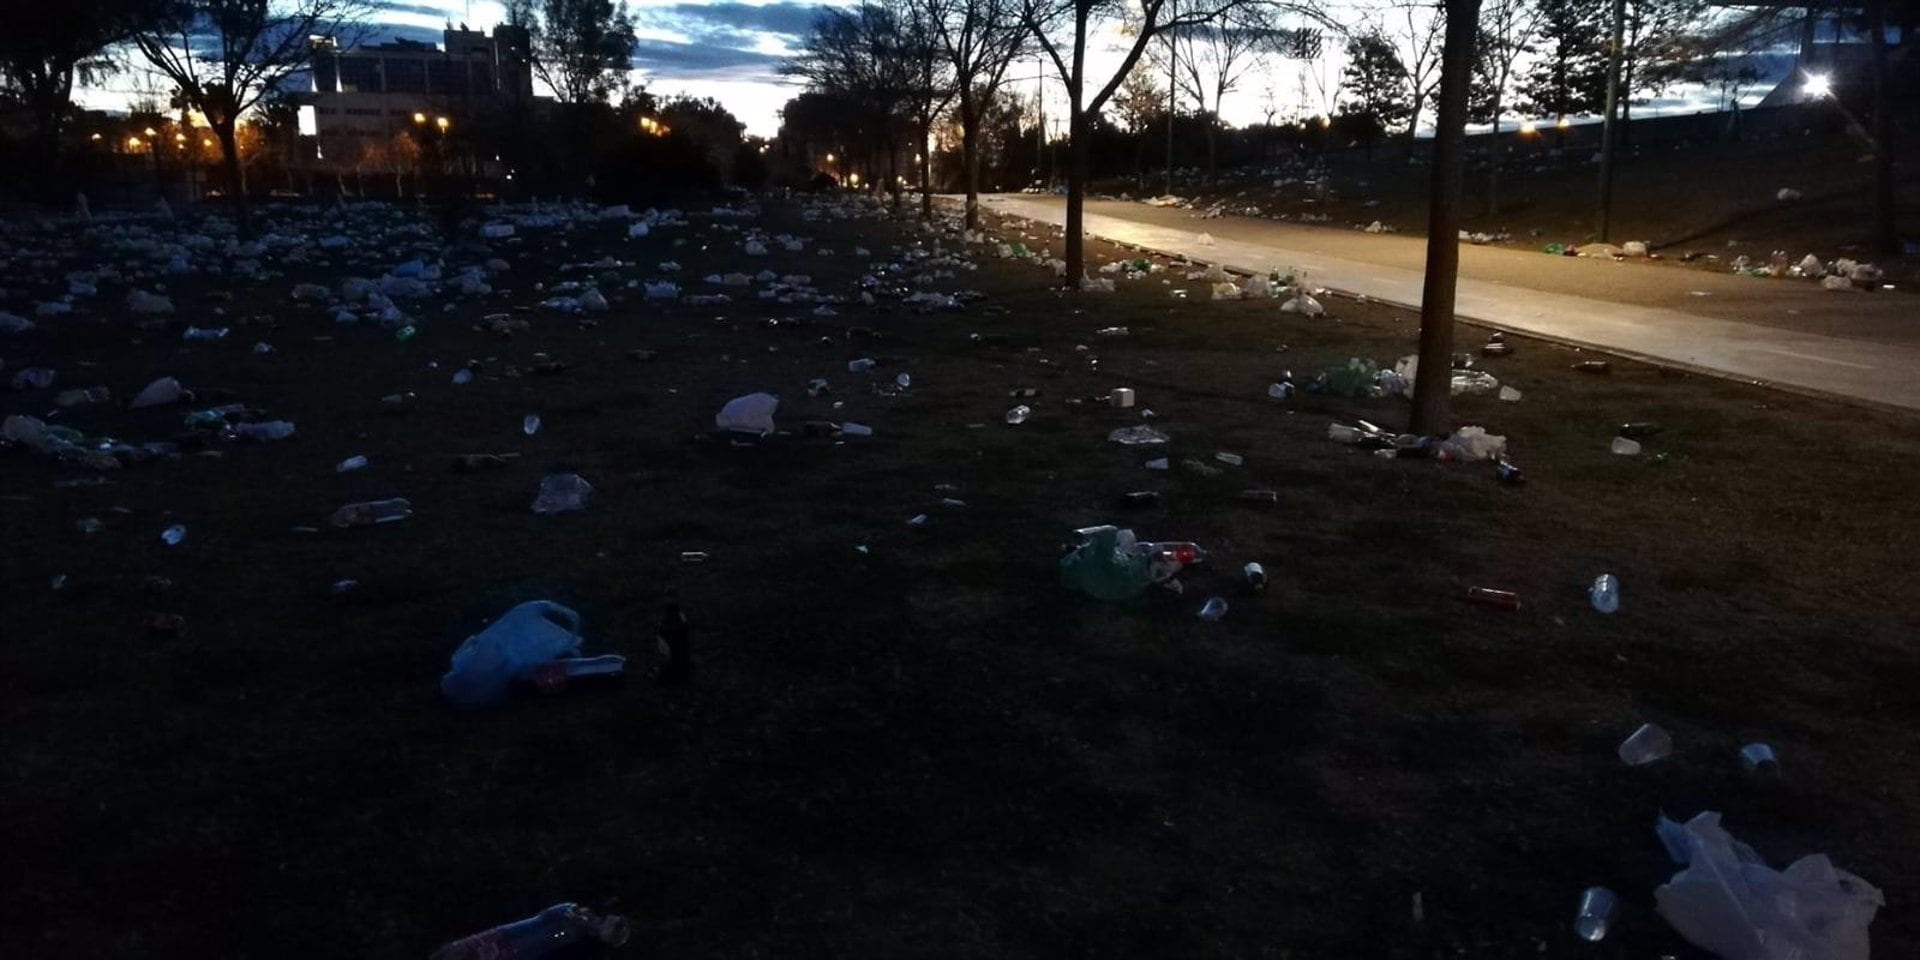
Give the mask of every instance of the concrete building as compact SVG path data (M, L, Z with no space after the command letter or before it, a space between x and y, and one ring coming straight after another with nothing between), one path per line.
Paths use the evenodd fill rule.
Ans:
M443 35L443 47L407 39L344 50L330 37L312 40L311 64L312 90L302 97L301 133L319 138L323 156L331 144L354 139L389 138L414 126L414 114L451 117L456 124L482 113L523 107L533 100L528 31L504 24L494 27L491 37L483 32L449 25Z

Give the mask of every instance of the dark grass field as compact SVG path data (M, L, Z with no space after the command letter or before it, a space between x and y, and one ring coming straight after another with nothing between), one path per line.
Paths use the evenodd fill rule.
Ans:
M1696 957L1652 910L1652 888L1673 872L1651 830L1656 815L1714 810L1776 865L1819 851L1885 889L1875 956L1920 954L1920 775L1916 476L1920 431L1913 421L1616 360L1610 377L1570 373L1580 354L1532 341L1485 365L1525 399L1460 398L1458 418L1506 435L1530 483L1502 487L1486 464L1383 461L1323 439L1329 421L1403 423L1405 401L1264 396L1276 374L1413 351L1413 316L1334 298L1331 320L1282 316L1270 302L1174 301L1157 275L1107 295L1060 295L1043 269L981 255L979 270L930 285L989 294L962 313L844 305L836 318L746 298L715 308L619 301L596 328L544 311L511 341L474 329L480 315L534 302L561 264L617 255L642 279L673 257L693 291L705 273L768 266L841 293L911 233L882 221L810 224L777 206L762 221L837 251L749 260L705 218L629 243L608 226L508 245L513 292L426 317L411 343L289 302L293 281L369 271L310 268L237 292L226 319L271 312L280 329L189 347L108 307L0 343L8 367L56 365L66 387L109 383L122 398L164 373L297 421L295 439L127 469L99 488L55 488L78 471L17 450L4 454L4 823L0 955L24 957L419 957L447 939L571 898L633 919L632 957ZM475 716L448 711L434 685L455 645L515 601L545 596L583 611L589 653L620 652L652 666L654 618L669 595L694 624L695 683L577 691ZM1073 528L1110 521L1209 548L1184 592L1106 605L1062 592L1055 558ZM749 449L697 438L729 396L777 391L786 435ZM183 411L86 408L67 421L132 440L173 435ZM1128 449L1105 439L1138 413L1066 402L1126 385L1173 443ZM406 495L416 516L385 527L300 533L352 499ZM527 511L540 475L577 470L597 487L586 512L538 517ZM1568 928L1580 889L1595 883L1622 893L1618 931L1588 946ZM1621 766L1614 745L1649 719L1674 732L1676 755L1642 769ZM1607 452L1615 424L1657 419L1664 464ZM1754 739L1777 747L1783 781L1747 780L1734 751ZM875 437L842 445L798 434L815 417L871 424ZM455 453L513 451L523 460L500 472L450 472ZM1596 614L1583 590L1602 571L1622 578L1621 612ZM1518 590L1518 614L1463 603L1471 584ZM179 324L215 319L192 283L175 289ZM541 353L577 365L557 377L506 377ZM1248 559L1265 564L1272 588L1245 596L1235 574ZM1218 450L1246 457L1216 477L1180 468ZM184 636L148 635L148 612L182 614ZM1119 513L1116 496L1161 490L1160 508ZM7 413L50 408L41 392L3 396ZM1233 604L1219 624L1194 614L1215 593ZM487 361L471 386L446 381L470 357ZM869 390L904 370L914 387L898 397ZM381 395L416 391L410 413L385 413ZM845 372L859 355L885 360L871 377ZM1023 427L1001 422L1015 401L1035 409ZM373 465L337 475L333 463L358 452ZM1280 491L1276 505L1238 499L1257 486ZM179 548L157 539L175 521L190 531Z

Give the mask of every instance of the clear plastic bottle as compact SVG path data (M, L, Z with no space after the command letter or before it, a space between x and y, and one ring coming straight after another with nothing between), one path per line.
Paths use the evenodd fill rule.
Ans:
M355 455L341 461L336 465L335 470L340 473L355 471L365 468L369 462L367 457L363 455Z
M232 425L229 429L234 437L261 442L279 440L292 436L297 430L292 422L281 420L260 422L246 422Z
M1619 745L1617 753L1622 762L1630 766L1639 766L1663 759L1673 752L1672 736L1663 728L1653 723L1645 723Z
M618 946L625 943L630 934L627 920L617 916L602 916L573 903L561 903L549 907L534 916L499 926L443 945L430 956L430 960L493 960L497 958L532 960L573 945L597 941L608 946Z
M397 521L410 517L412 512L409 501L403 498L391 498L382 500L353 503L339 508L330 518L331 525L338 527L364 526Z

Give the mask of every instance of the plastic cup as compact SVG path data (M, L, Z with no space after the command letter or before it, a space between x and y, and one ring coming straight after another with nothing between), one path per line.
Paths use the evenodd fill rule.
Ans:
M1596 942L1604 938L1610 929L1618 907L1617 896L1608 888L1596 886L1589 888L1582 893L1574 923L1575 934L1588 942Z
M1673 747L1671 735L1657 724L1645 723L1619 745L1618 754L1623 762L1630 766L1640 766L1660 760L1671 754Z

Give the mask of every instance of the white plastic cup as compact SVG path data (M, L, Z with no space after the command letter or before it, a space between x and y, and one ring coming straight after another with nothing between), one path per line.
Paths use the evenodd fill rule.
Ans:
M1136 397L1134 389L1121 387L1114 389L1111 393L1110 401L1113 407L1125 409L1134 407Z
M1640 766L1663 759L1672 753L1673 745L1671 735L1657 724L1645 723L1620 744L1617 752L1621 760L1629 766Z
M1582 939L1591 942L1601 941L1609 931L1618 908L1617 896L1608 888L1595 886L1587 889L1582 893L1574 924L1575 933Z

